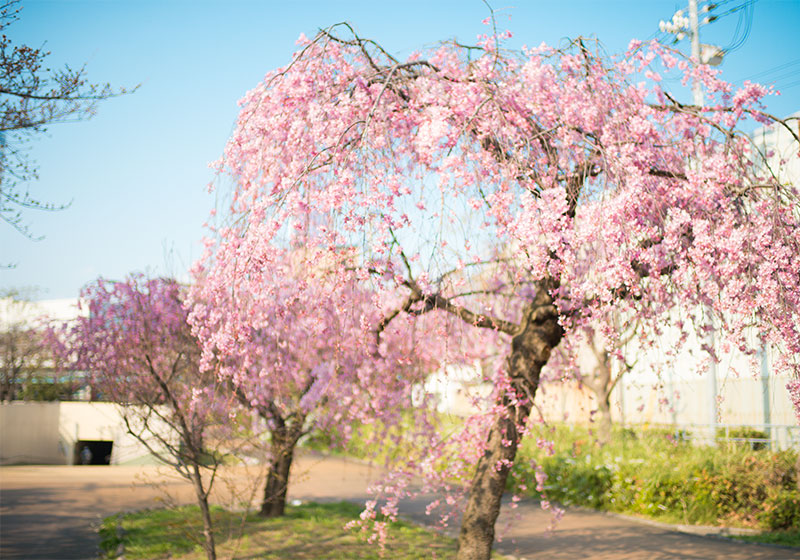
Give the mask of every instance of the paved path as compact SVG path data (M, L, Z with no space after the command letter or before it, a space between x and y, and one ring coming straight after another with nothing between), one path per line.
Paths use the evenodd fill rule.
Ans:
M152 467L21 466L0 468L0 559L65 560L93 558L97 546L96 525L102 517L120 510L159 506L166 492L178 502L192 501L189 485L168 476L169 471ZM518 558L560 560L585 558L600 559L787 559L800 557L799 550L753 545L686 534L613 516L588 511L568 511L550 538L543 533L550 517L534 504L524 503L518 510L520 516L497 549ZM296 461L289 499L364 501L366 486L380 475L379 470L366 465L341 459L304 456ZM216 485L216 502L227 503L249 497L252 491L241 471L232 471ZM424 500L403 504L402 513L416 522L425 523ZM507 512L501 515L498 528L508 519ZM232 499L231 489L236 489L237 497Z

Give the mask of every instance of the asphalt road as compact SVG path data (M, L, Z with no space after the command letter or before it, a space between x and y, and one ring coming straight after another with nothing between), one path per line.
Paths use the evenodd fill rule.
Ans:
M192 501L189 485L173 478L167 469L151 467L54 466L0 466L0 559L63 560L96 558L97 542L96 527L101 518L119 511L161 506L165 500L184 503ZM615 516L585 511L568 511L550 537L545 530L551 518L536 503L524 503L514 512L505 507L498 524L499 529L513 518L513 524L496 548L517 558L559 560L587 558L598 559L781 559L800 558L800 550L747 544L718 538L698 536ZM290 489L290 499L325 501L342 499L364 501L366 487L380 476L380 471L367 465L338 458L303 456L297 460ZM229 471L215 486L214 500L227 506L257 496L257 489L247 482L249 472ZM423 524L431 521L424 514L425 499L403 503L401 513L412 520Z

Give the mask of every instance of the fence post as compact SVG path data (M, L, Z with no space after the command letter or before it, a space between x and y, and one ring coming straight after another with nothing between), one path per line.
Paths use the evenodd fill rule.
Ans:
M763 412L763 422L767 428L767 432L770 440L768 445L770 449L773 449L772 441L774 438L771 425L771 406L770 399L769 376L769 368L767 350L765 342L761 347L760 352L761 377Z

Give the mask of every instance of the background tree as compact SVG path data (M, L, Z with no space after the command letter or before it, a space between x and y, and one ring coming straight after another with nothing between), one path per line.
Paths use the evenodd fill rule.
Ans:
M46 400L61 400L71 398L76 386L74 380L62 381L58 378L58 353L53 351L47 332L47 325L45 319L36 315L35 305L25 291L11 289L0 294L0 375L0 401L10 401L15 399Z
M595 336L592 332L588 337L588 344L597 361L594 367L590 372L579 371L579 381L592 391L597 404L598 441L602 444L608 443L611 437L612 425L610 398L612 392L622 377L632 366L625 361L624 357L614 363L613 353L600 342L599 346ZM624 347L636 332L628 334L625 340L619 342L620 346ZM623 348L616 348L618 352Z
M254 249L265 242L296 239L330 248L353 244L375 290L394 290L401 303L376 324L376 333L396 319L442 312L497 335L505 347L506 361L493 376L495 403L479 437L473 433L459 449L474 466L459 537L459 559L488 559L506 480L529 416L542 369L565 336L590 324L601 329L614 315L637 318L643 346L653 342L668 325L679 332L708 330L712 315L725 343L750 352L754 337L783 349L775 369L799 375L800 232L796 186L782 184L752 163L758 155L742 129L750 118L762 123L776 121L762 111L759 100L768 90L750 82L737 91L706 66L698 66L657 44L632 43L627 53L612 58L583 38L556 49L544 46L514 54L499 45L508 34L492 32L471 47L452 41L402 61L342 23L301 42L290 64L273 72L244 97L237 127L217 168L235 179L231 226L220 231L219 262L231 261L229 278L261 274L264 265ZM683 103L661 86L663 73L702 84L708 104L704 108ZM489 292L470 281L482 267L497 273L497 285Z
M56 71L48 68L46 60L50 53L42 48L34 48L27 45L14 45L5 33L6 29L18 19L21 9L17 0L3 2L0 6L0 218L28 237L33 236L23 220L22 209L55 210L64 209L65 205L43 201L30 194L26 184L38 177L35 161L30 157L28 144L33 137L46 131L49 125L86 119L94 115L98 103L107 98L126 93L125 88L115 89L108 84L93 84L88 81L85 67L74 69L68 66Z
M128 432L160 460L174 467L179 474L191 482L203 519L204 549L209 560L216 557L208 499L223 456L220 449L226 442L232 446L229 397L215 380L213 372L203 373L199 367L200 349L188 326L181 285L170 279L147 279L140 275L133 275L123 282L97 281L83 289L81 299L88 307L88 316L79 317L75 323L63 328L75 368L86 370L93 384L108 400L118 403Z
M604 334L589 326L573 334L574 338L570 343L560 345L548 363L547 368L553 379L546 379L543 374L542 382L552 381L556 383L571 379L577 381L581 387L586 387L592 394L597 406L591 413L591 421L597 424L597 441L602 444L609 443L611 436L613 423L611 413L611 394L624 375L631 371L635 365L631 343L635 338L637 325L635 321L629 322L616 318L611 321L614 328L610 344ZM577 344L577 349L570 347Z
M229 386L242 406L256 411L266 426L268 438L267 471L260 514L269 518L284 515L289 477L296 447L301 437L312 432L335 432L346 440L354 424L379 422L386 426L397 425L411 406L412 389L435 367L436 359L426 355L426 346L415 342L411 331L396 325L388 331L390 351L377 356L375 334L368 328L383 316L375 294L365 290L352 270L348 270L346 252L333 253L303 249L288 250L263 244L250 255L261 263L259 273L243 277L212 264L209 270L197 269L198 280L190 294L194 304L190 319L197 337L203 342L205 368L216 371L221 381Z

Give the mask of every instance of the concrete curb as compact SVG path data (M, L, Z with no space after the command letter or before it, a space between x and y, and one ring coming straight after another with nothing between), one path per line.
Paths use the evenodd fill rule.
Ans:
M596 513L603 513L610 516L663 529L701 536L714 536L729 537L734 536L757 535L763 531L755 529L728 527L711 526L676 524L671 524L645 518L612 512L605 512L599 511Z

